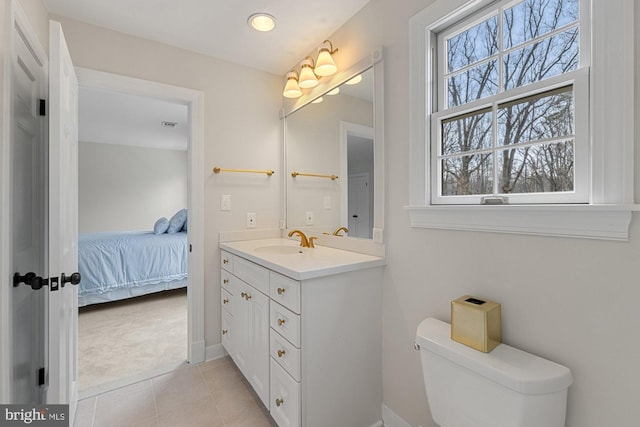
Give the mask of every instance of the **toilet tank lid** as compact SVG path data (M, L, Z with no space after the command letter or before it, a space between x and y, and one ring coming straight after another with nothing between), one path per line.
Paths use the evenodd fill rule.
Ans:
M546 394L566 389L572 384L572 376L570 370L566 367L561 365L504 344L499 344L491 353L484 353L454 341L450 337L450 325L434 318L427 318L421 322L417 329L416 336L416 342L420 347L421 351L430 351L491 380L511 389L524 394Z

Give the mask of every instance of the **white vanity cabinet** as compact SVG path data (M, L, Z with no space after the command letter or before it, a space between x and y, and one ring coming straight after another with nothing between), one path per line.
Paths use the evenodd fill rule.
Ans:
M319 273L292 273L267 260L244 255L241 251L231 252L233 245L227 244L222 252L223 307L222 312L223 330L229 321L224 318L232 307L229 343L222 339L223 344L252 385L256 388L256 382L251 376L266 369L268 373L268 400L265 404L279 427L323 427L330 426L369 427L380 425L382 401L382 353L381 349L382 315L382 261L377 264L372 262L358 268L340 268L337 272L324 270ZM258 304L253 293L249 301L241 295L245 292L259 293L265 300ZM253 301L252 314L247 314L242 307ZM225 291L233 294L230 302L224 303ZM247 281L260 280L260 291ZM265 327L266 322L267 335L262 335ZM231 258L225 265L224 258ZM260 317L260 322L256 323L256 316ZM267 349L263 348L265 337ZM253 338L257 332L259 339Z

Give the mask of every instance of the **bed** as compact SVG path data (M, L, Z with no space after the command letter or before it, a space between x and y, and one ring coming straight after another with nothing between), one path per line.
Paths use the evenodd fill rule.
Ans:
M80 307L92 304L114 301L166 290L187 287L187 232L156 234L151 231L133 231L131 232L118 232L84 233L79 235L78 264L82 279L79 286L78 303Z

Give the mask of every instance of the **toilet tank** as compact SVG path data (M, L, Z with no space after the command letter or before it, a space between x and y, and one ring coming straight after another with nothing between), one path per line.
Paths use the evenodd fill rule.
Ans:
M565 422L567 391L572 382L571 371L566 367L501 343L491 353L484 353L450 340L450 324L428 317L417 327L416 342L420 349L422 367L429 405L433 419L441 427L563 427Z

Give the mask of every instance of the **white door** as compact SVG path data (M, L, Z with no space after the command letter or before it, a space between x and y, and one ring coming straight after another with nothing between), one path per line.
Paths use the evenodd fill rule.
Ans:
M45 67L35 49L24 35L26 30L18 20L13 20L10 54L11 61L10 78L11 107L10 152L11 172L10 176L11 262L12 271L23 278L16 281L17 286L11 287L11 356L13 374L12 385L12 401L16 403L42 403L39 382L39 369L44 368L45 288L34 290L25 281L31 284L35 275L42 284L42 277L46 275L45 250L44 246L46 217L45 206L45 173L46 169L45 118L40 116L39 99L44 97Z
M370 222L369 189L369 175L365 173L359 174L349 175L348 180L348 222L349 236L354 237L367 238L371 238L372 227Z
M78 390L77 381L77 287L66 281L77 269L77 208L78 134L77 123L78 83L60 24L50 20L50 61L49 156L49 274L52 279L59 278L59 284L50 283L48 322L49 352L49 381L47 395L47 403L70 403L71 425L74 416Z

